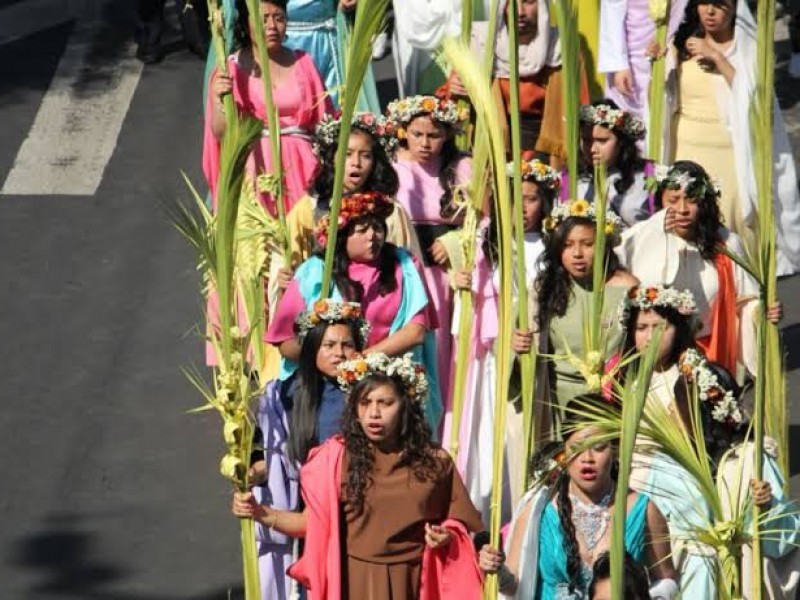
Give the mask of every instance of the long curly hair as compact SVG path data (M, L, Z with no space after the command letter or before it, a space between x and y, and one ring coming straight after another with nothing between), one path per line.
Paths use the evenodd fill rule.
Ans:
M690 0L686 7L683 20L676 31L673 42L681 62L691 59L691 56L686 47L686 43L690 37L705 37L705 31L700 20L698 13L698 6L705 4L713 4L717 6L723 6L727 7L730 4L724 0ZM736 13L736 0L731 0L733 15L735 25Z
M235 4L237 13L233 28L234 48L238 50L244 49L248 49L252 47L252 41L250 37L249 26L249 11L245 0L236 0ZM261 0L264 2L280 8L286 13L287 11L288 0Z
M681 314L675 308L662 306L655 306L651 309L675 327L675 337L668 356L665 361L670 366L676 363L685 351L696 346L695 336L694 321L692 317ZM623 346L623 354L627 356L636 351L635 335L636 329L636 323L641 310L638 306L631 306L624 327L625 336ZM634 369L638 358L628 365L628 369Z
M440 216L444 219L448 220L453 218L458 208L453 201L453 190L456 184L456 170L459 162L465 155L457 148L453 126L444 123L434 122L437 126L442 127L445 132L445 140L440 155L440 171L438 179L443 192L439 200L440 206ZM407 140L400 140L400 147L407 149L408 145ZM405 124L406 128L416 119L428 116L429 115L418 115L407 124Z
M621 175L614 184L615 191L621 195L625 194L635 182L635 176L637 172L642 172L645 167L645 161L642 156L633 137L615 129L608 129L617 140L619 151L616 161L613 165L607 165L609 169L613 169ZM594 106L606 105L616 109L620 108L612 99L603 99L590 104ZM593 163L583 160L582 164L583 170L582 175L593 176ZM582 127L593 127L588 123L584 123Z
M692 243L696 245L702 257L707 260L712 260L718 251L718 246L722 241L721 230L724 226L717 196L714 190L714 186L709 175L701 165L692 161L684 160L675 162L670 168L670 172L677 171L688 174L692 178L704 180L706 193L701 197L695 199L698 205L698 211L695 223ZM666 183L662 182L657 189L655 200L657 210L661 210L663 206L663 195L667 188Z
M344 325L349 328L357 351L362 351L366 345L367 340L362 338L360 329L350 319L340 321L323 321L308 331L302 343L295 380L295 385L292 401L292 425L289 429L288 438L288 447L289 455L292 460L301 464L305 462L309 451L320 443L317 419L325 377L316 367L317 358L326 330L333 325Z
M572 295L572 278L563 265L561 258L568 237L573 228L578 225L584 225L596 228L596 223L590 219L582 217L569 217L560 223L552 233L545 237L544 251L539 259L540 272L534 284L534 288L539 305L539 312L537 316L537 324L540 331L544 331L549 321L555 317L561 317L565 315ZM620 263L613 249L613 244L607 243L605 250L606 271L609 277L620 269Z
M351 131L351 135L365 135L372 140L373 163L372 169L365 182L361 191L374 191L390 197L396 196L399 186L399 179L396 172L383 147L370 133L355 126ZM335 142L331 145L322 145L319 149L319 162L315 176L311 186L311 191L316 195L318 207L323 210L328 210L333 193L335 171L333 167L338 146Z
M627 551L626 551L624 565L624 588L622 600L650 600L648 577L645 567L634 559ZM610 579L610 552L604 552L598 556L593 566L593 575L588 594L589 598L595 598L595 587L599 581Z
M366 490L374 483L372 475L375 459L375 449L365 434L358 416L358 404L379 386L392 385L402 402L398 446L402 451L400 466L409 466L415 478L421 481L435 479L441 476L446 468L446 461L440 454L440 447L433 442L431 430L426 421L420 404L409 399L403 392L402 383L395 378L382 374L372 374L355 384L348 397L342 420L342 431L348 457L347 470L342 486L342 496L358 515L363 509Z
M570 477L566 474L566 467L553 488L559 520L563 533L563 541L564 549L567 560L567 572L569 579L569 590L572 594L576 588L581 585L582 561L574 523L572 517L572 502L570 496ZM592 424L590 420L580 411L585 407L598 406L609 406L600 394L588 393L577 397L569 402L566 407L562 428L565 438L564 443L573 434ZM618 465L615 460L612 464L610 476L616 482L618 474Z
M382 230L385 238L387 231L386 221L370 214L350 221L337 235L332 272L332 279L345 301L354 302L361 302L365 291L360 283L351 279L348 274L348 267L351 262L348 256L346 248L347 240L358 225L368 224ZM397 247L385 241L378 257L377 263L379 274L379 294L383 296L395 291L398 286L396 271L399 261L397 254ZM316 250L315 255L324 261L325 255L325 249Z

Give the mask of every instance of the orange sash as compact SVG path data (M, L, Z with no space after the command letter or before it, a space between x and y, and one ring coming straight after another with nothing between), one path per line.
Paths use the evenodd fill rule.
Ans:
M735 376L739 349L736 291L731 258L722 252L715 254L714 262L718 277L719 290L711 312L711 330L709 335L697 340L697 344L704 352L709 360L720 364Z

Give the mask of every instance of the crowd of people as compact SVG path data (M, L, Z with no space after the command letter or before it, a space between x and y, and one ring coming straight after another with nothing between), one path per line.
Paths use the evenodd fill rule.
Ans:
M256 53L245 1L237 0L231 23L235 43L224 69L209 72L202 162L214 210L228 95L238 113L264 122L264 134L251 148L242 177L270 216L285 211L289 251L269 274L265 339L272 376L256 406L257 443L250 467L251 491L234 493L232 513L255 521L263 599L478 598L487 574L497 574L501 595L523 599L608 598L612 513L625 511L625 598L724 598L715 547L698 533L718 524L718 503L736 512L755 503L769 518L743 528L761 528L767 590L772 598L792 598L800 572L797 553L800 517L788 498L775 444L764 446L762 477L755 477L748 385L757 373L757 312L762 301L756 280L730 253L744 256L759 227L748 104L756 82L755 21L745 0L680 0L669 3L668 47L656 45L646 0L581 2L582 58L578 193L569 197L564 74L559 33L545 0L517 0L522 162L508 162L507 175L520 174L523 242L513 253L525 266L531 321L513 329L513 353L537 357L534 410L536 453L525 455L522 401L496 397L499 287L498 234L490 197L481 198L473 261L466 260L462 237L474 168L471 156L456 143L471 121L466 86L431 54L446 35L460 35L462 1L395 1L394 44L400 97L380 112L371 90L364 92L345 146L340 146L341 26L358 8L358 0L261 0L268 65ZM662 416L695 449L724 501L709 502L708 488L667 451L656 427L640 429L625 507L617 507L618 439L599 439L593 410L619 409L613 386L631 374L654 339L659 343L643 424ZM774 195L778 275L800 272L800 203L795 165L779 109L774 121ZM506 126L511 127L511 35L503 12L493 40L484 22L474 22L470 49L478 56L493 47L492 87ZM460 293L470 291L474 316L459 431L452 433ZM509 402L501 507L491 504L495 405ZM648 132L651 58L667 56L666 114L662 130ZM585 333L593 314L595 247L598 231L605 232L603 303L599 339L590 344ZM274 169L268 129L280 127L281 196L257 183ZM341 191L330 291L323 288L332 198ZM269 68L278 124L270 123L260 75ZM505 525L499 546L487 538L490 512L500 510ZM664 155L650 161L643 150L647 136L661 136ZM343 152L345 167L339 191L333 163ZM780 302L764 308L773 324L783 317ZM745 542L736 558L749 573L750 550ZM487 17L492 2L475 2L476 15ZM578 359L600 353L594 370ZM609 176L595 182L595 166L603 164ZM754 593L744 576L740 597ZM456 456L444 441L458 439ZM523 486L523 465L533 474Z

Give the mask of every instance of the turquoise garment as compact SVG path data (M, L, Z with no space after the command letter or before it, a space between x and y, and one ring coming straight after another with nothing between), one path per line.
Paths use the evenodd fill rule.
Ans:
M394 333L410 322L412 318L424 308L429 302L424 283L410 253L402 248L395 248L400 265L403 279L400 306L390 328L390 334ZM438 376L435 336L428 330L423 344L412 351L413 360L420 363L424 366L429 389L425 407L426 419L435 435L443 413L443 407ZM315 255L298 266L294 278L299 284L299 290L308 310L321 295L324 261ZM280 379L284 380L291 376L297 368L297 364L282 357ZM339 289L333 288L330 298L335 301L343 301Z
M591 572L588 566L584 568L581 585L570 594L568 587L567 559L564 547L564 538L557 510L552 503L548 503L542 514L539 530L539 553L538 566L539 582L536 595L536 600L585 600L591 580ZM640 494L626 516L625 541L626 550L636 561L643 562L646 543L647 508L649 500L646 495Z

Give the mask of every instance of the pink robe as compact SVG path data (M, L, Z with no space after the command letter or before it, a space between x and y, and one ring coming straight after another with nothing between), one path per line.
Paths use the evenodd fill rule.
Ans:
M341 576L342 572L340 491L344 450L343 438L337 436L311 451L308 461L301 469L301 489L308 516L303 554L287 573L306 587L309 600L341 600ZM442 523L453 534L449 545L445 549L433 550L426 546L422 560L420 600L477 600L482 596L481 577L471 539L464 525L458 521L448 519Z
M283 166L284 188L284 205L287 213L305 193L316 172L318 162L312 147L312 138L316 126L327 112L332 112L332 105L311 57L304 52L295 51L297 59L287 81L278 88L273 85L273 95L282 131L281 142L281 161ZM254 77L240 67L238 61L240 55L234 54L228 60L229 72L233 80L233 97L240 114L253 116L266 122L266 110L261 77ZM211 115L216 99L209 97L206 115L203 152L203 167L211 192L214 211L216 209L216 188L219 171L220 144L211 131ZM272 163L269 137L265 134L254 145L246 165L246 175L254 180L260 174L271 171ZM265 206L275 215L277 210L270 195L261 193L260 197Z

